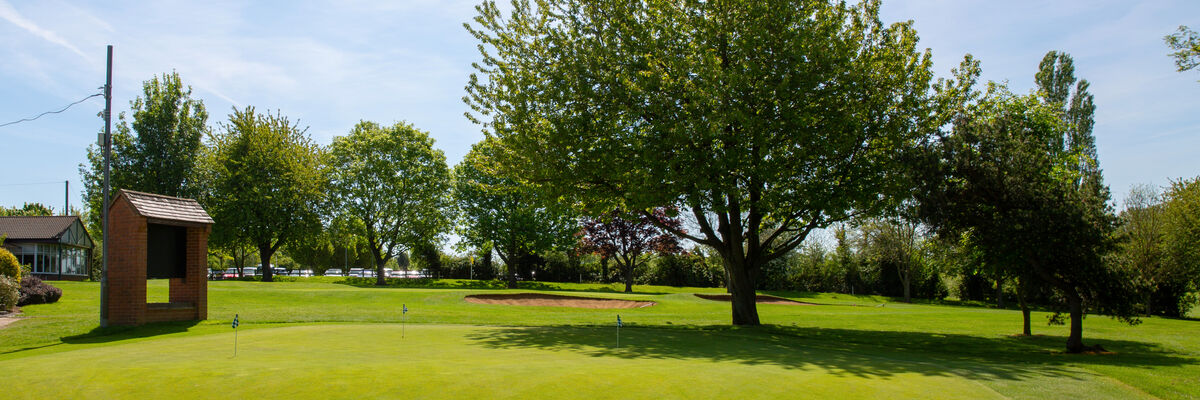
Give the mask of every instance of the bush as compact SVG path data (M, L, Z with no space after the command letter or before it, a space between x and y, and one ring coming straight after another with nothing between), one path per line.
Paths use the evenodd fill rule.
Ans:
M20 296L17 305L22 306L34 304L45 304L57 302L61 298L62 294L61 289L51 286L35 276L30 275L22 279L20 286Z
M20 296L19 291L19 286L16 280L7 276L0 276L0 311L11 311L17 304Z
M15 282L20 282L22 274L22 269L16 257L11 252L6 249L0 248L0 276L12 277Z

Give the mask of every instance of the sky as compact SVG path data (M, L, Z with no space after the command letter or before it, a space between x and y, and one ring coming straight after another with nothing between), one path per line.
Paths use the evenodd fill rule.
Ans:
M389 123L404 120L430 133L453 166L483 134L464 117L463 91L478 55L475 41L461 25L475 16L474 0L282 2L204 1L116 1L0 0L0 124L52 111L100 91L105 79L105 45L114 45L113 112L128 111L131 100L141 93L141 84L155 75L177 71L210 112L209 124L216 129L235 106L278 111L304 126L318 143L327 144L361 120ZM923 47L931 48L938 76L947 76L967 52L982 61L983 80L1006 81L1014 93L1028 93L1040 59L1050 49L1072 54L1078 77L1088 79L1097 104L1095 132L1101 166L1118 204L1134 184L1166 185L1173 179L1200 176L1200 71L1177 72L1162 39L1182 24L1200 29L1200 1L1051 1L883 0L882 17L885 22L913 20ZM0 207L39 201L60 211L67 196L73 208L82 204L78 165L86 160L86 148L103 128L103 100L97 96L63 112L0 128Z

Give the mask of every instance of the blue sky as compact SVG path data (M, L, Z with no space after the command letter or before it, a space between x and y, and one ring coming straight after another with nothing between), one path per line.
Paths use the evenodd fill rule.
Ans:
M174 69L208 107L211 126L226 119L232 106L277 110L302 124L317 141L325 145L363 119L387 123L403 119L432 134L452 165L483 135L464 118L463 89L477 55L474 39L460 26L474 15L474 1L432 1L241 2L237 1L76 2L0 0L0 124L58 108L98 91L104 80L105 45L115 45L114 112L127 110L130 100L140 93L142 80ZM884 21L914 20L924 47L932 48L937 72L944 77L969 52L981 60L985 80L1008 81L1013 92L1028 92L1038 63L1047 50L1064 50L1075 56L1077 76L1090 80L1097 105L1096 136L1102 168L1117 200L1135 183L1165 185L1171 178L1200 176L1200 101L1200 72L1177 73L1161 38L1182 24L1200 28L1200 1L952 1L884 0ZM101 128L102 100L96 97L63 113L0 129L0 206L39 201L61 209L64 199L62 180L70 180L71 205L81 204L78 165Z

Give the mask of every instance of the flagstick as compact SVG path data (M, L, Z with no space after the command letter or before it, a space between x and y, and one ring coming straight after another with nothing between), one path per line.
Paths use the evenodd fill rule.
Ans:
M235 342L234 353L233 357L236 358L237 352L237 330L238 329L234 328L235 336Z

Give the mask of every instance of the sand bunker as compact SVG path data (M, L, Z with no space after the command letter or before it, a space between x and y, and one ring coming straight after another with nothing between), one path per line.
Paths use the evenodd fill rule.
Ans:
M492 304L511 305L569 307L599 309L623 309L648 307L657 304L652 301L637 301L601 298L580 297L529 293L519 294L493 294L471 295L464 297L467 302L479 304Z
M767 295L756 295L756 303L761 304L799 305L817 305L819 304L796 301ZM719 301L731 301L731 295L727 294L695 294L695 296L708 300Z

